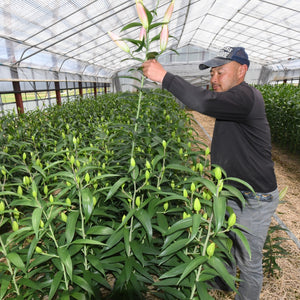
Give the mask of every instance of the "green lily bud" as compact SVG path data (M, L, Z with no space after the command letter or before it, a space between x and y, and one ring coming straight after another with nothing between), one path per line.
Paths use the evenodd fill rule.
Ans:
M44 224L43 220L40 220L40 226L39 224L40 228L44 228Z
M201 208L201 204L199 198L196 198L194 202L194 209L198 214Z
M32 191L32 195L36 200L37 198L37 191L35 190Z
M43 251L40 247L36 246L35 251L35 252L39 254L43 253Z
M20 197L21 196L23 195L23 191L21 186L18 186L17 193Z
M167 145L166 141L164 140L163 139L162 144L164 149L166 149Z
M208 216L207 213L204 213L203 215L203 219L207 220Z
M90 177L89 173L86 173L85 178L86 183L89 183L90 179Z
M169 206L168 202L165 202L163 206L165 211L167 211Z
M146 167L147 169L151 169L151 165L149 161L147 159L146 162Z
M209 256L209 258L213 256L215 251L215 248L216 246L214 242L213 242L208 246L206 251L208 256Z
M0 213L4 211L5 209L5 205L3 201L1 201L0 204Z
M150 173L147 169L145 172L145 178L147 181L150 177Z
M97 200L95 196L93 196L92 200L93 198L93 206L95 206L97 202Z
M52 204L54 201L54 199L52 193L49 198L49 200Z
M66 198L66 201L65 201L67 205L71 205L71 199L70 198Z
M19 227L18 223L16 222L18 221L13 221L12 225L12 229L14 232L18 231Z
M66 214L63 212L61 214L61 219L63 222L67 222L67 218L68 218Z
M230 228L235 225L236 221L236 214L234 213L232 213L229 218L228 221L228 228Z
M26 159L26 153L24 151L23 156L23 161L27 160Z
M135 202L137 207L140 207L141 201L140 200L140 196L137 196Z
M192 183L191 186L191 192L194 193L196 189L196 187L194 183Z
M222 178L222 172L220 167L216 167L214 170L214 174L216 179L219 180Z
M130 164L133 169L136 165L135 159L132 157L131 156L130 163Z
M70 161L72 165L73 165L75 161L75 157L73 155L70 157Z
M183 196L187 198L188 197L188 193L186 189L183 189Z
M47 195L48 193L48 186L46 185L44 185L44 194Z
M201 163L197 163L197 168L199 169L200 173L202 173L204 168L204 167Z
M205 150L205 156L208 156L210 154L210 150L208 146Z
M20 215L20 213L17 208L14 208L14 212L13 213L16 220L18 220Z
M126 215L123 215L122 220L123 223L126 217Z
M73 144L76 145L77 144L77 140L76 137L73 137Z
M171 186L173 190L175 187L175 183L173 179L171 182Z

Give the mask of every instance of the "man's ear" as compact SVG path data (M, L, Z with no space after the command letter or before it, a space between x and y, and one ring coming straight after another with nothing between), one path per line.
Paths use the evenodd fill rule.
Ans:
M245 64L241 65L239 67L239 73L238 73L240 78L246 77L245 76L248 69L248 66Z

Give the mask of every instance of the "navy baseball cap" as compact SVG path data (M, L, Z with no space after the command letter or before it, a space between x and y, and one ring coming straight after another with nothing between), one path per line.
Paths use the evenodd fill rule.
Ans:
M250 62L248 56L243 47L225 47L219 52L218 56L199 65L199 69L202 70L209 68L211 68L221 66L228 63L232 61L235 61L241 64L246 64L249 68Z

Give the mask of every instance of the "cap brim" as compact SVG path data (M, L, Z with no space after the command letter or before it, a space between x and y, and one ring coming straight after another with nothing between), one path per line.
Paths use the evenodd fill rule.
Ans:
M211 68L221 66L230 62L231 60L229 59L217 57L214 58L203 63L199 65L199 69L202 70L209 68Z

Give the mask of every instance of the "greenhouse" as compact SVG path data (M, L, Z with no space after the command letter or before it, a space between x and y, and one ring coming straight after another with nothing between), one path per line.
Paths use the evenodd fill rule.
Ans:
M300 226L299 222L300 166L300 0L117 0L2 0L0 4L0 171L0 299L207 299L300 299ZM238 240L247 257L255 260L255 242L251 241L250 231L240 218L233 202L238 202L241 207L248 207L249 193L264 206L274 202L264 199L278 199L279 203L271 214L263 249L261 286L256 289L259 296L246 297L245 273L244 265L234 252ZM263 99L262 108L249 108L248 95L241 99L248 117L235 116L236 103L229 108L229 120L219 111L211 112L213 103L238 87L254 91L249 98ZM223 91L222 71L236 80ZM194 104L195 95L205 100L209 96L207 104ZM222 160L218 152L232 160L227 170L227 159ZM239 75L227 73L230 65ZM231 274L230 265L239 267ZM257 109L262 109L263 114L255 115ZM214 286L221 279L223 286ZM266 216L261 209L261 220ZM202 71L200 64L208 67Z

